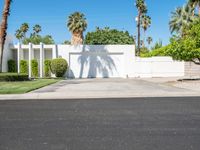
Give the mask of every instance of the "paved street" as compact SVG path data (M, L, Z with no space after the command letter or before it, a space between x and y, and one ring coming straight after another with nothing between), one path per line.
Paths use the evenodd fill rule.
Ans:
M0 101L0 150L200 150L200 97L186 98L142 98L116 99L60 100L46 100L4 101Z

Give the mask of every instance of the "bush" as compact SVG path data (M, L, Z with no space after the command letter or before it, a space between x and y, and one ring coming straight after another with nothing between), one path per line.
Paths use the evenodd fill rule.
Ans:
M20 73L23 74L28 74L28 61L24 60L21 60L20 63Z
M0 73L0 81L28 81L29 79L27 74L23 74L11 73Z
M15 61L13 60L8 60L8 72L17 72L17 66Z
M155 49L147 53L142 54L141 57L148 57L163 56L170 56L169 51L170 48L171 50L171 45L168 45L157 49Z
M38 65L38 61L36 59L32 59L34 60L31 60L31 68L32 76L34 77L38 77L38 72L39 74L38 68L39 70Z
M44 63L44 76L47 77L51 77L51 60L45 60Z
M61 58L57 58L59 59L53 59L51 63L51 69L52 73L56 75L56 77L63 77L66 72L68 68L68 65L66 60Z

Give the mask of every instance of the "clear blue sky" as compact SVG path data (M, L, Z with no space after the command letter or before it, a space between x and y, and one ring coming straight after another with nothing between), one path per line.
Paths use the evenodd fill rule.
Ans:
M93 31L97 26L102 27L108 26L112 28L129 31L132 35L136 35L136 27L135 18L137 14L137 11L134 5L135 0L13 0L11 11L11 15L9 19L9 24L8 33L13 35L18 27L24 22L29 23L31 27L35 24L40 24L43 30L42 33L44 35L48 34L52 35L56 42L57 43L61 43L65 40L70 39L71 35L66 27L66 21L68 16L75 11L79 11L84 13L87 19L88 23L88 27L87 31ZM147 34L149 36L153 36L154 42L162 38L164 44L167 44L169 39L170 35L168 24L170 16L170 12L174 10L178 6L182 6L187 0L146 0L148 8L148 13L152 18L152 25ZM3 1L5 0L0 0L0 8L2 11Z

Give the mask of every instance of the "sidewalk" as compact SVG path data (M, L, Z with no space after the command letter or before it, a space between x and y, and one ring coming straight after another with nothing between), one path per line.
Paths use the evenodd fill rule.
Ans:
M77 99L84 98L82 99L89 98L118 98L141 97L168 97L191 96L200 96L200 91L198 87L200 87L200 81L192 82L176 82L177 78L153 78L151 79L84 79L66 80L40 89L26 94L10 95L0 95L0 100L9 100L34 99L38 100L43 99Z

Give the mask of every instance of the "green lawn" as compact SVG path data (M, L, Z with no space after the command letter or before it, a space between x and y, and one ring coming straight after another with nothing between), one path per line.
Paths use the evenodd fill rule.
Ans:
M12 82L0 82L0 94L20 94L29 92L40 88L57 82L61 80L58 79L39 79L32 81L28 81Z

